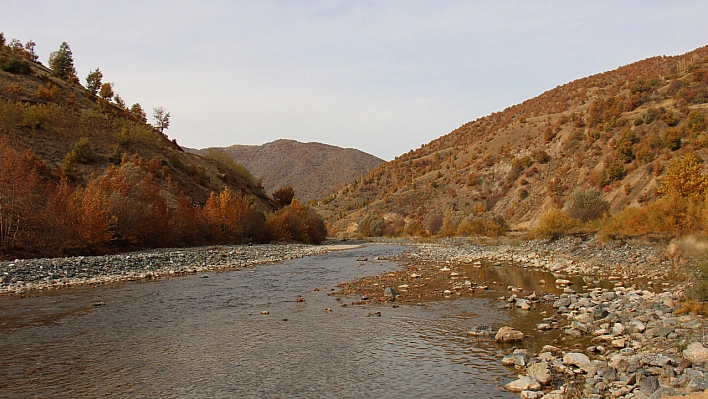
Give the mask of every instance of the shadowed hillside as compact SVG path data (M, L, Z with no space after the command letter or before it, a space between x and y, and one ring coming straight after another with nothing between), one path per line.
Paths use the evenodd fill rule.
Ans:
M616 213L628 207L642 207L655 199L671 161L689 153L708 159L706 123L708 110L708 46L680 56L651 58L559 86L525 102L468 123L445 135L378 167L324 200L318 209L338 231L364 235L434 233L444 228L454 232L465 220L468 224L492 222L496 225L522 229L536 227L543 215L554 209L566 209L575 188L599 190L602 199L608 201L610 212Z
M385 161L374 156L355 149L338 147L319 143L303 143L292 140L281 139L258 146L244 145L235 145L223 148L213 148L228 153L235 161L249 169L255 177L260 178L268 193L288 185L292 186L298 199L305 202L331 195L346 184L373 169ZM203 154L209 149L193 151Z

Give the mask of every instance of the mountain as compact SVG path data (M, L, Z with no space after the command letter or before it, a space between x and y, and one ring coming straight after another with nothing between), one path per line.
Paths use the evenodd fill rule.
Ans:
M216 159L208 159L186 152L174 141L146 122L144 114L138 115L112 101L104 100L78 83L78 79L62 79L40 63L29 60L28 51L9 45L0 47L0 140L21 153L29 149L44 165L44 178L58 181L62 177L68 177L78 185L85 185L91 177L102 174L108 166L120 164L121 158L137 156L143 162L152 162L156 170L169 177L171 183L197 203L204 204L211 192L220 192L227 187L233 192L251 197L260 209L276 209L269 196L245 170L233 170L229 164ZM67 155L80 148L90 152L90 157L71 162Z
M443 223L459 225L463 220L482 219L520 229L532 229L549 210L566 207L575 188L596 188L610 205L610 211L616 213L628 207L640 207L653 201L671 160L691 152L708 160L706 123L708 116L708 47L702 47L683 55L653 57L610 71L583 78L555 88L522 103L467 123L443 136L377 167L324 200L317 209L338 233L399 234L408 227L435 233Z
M303 202L325 197L334 193L348 183L373 169L385 161L374 156L352 148L343 148L315 142L303 143L293 140L281 139L261 145L235 145L227 147L216 147L211 149L225 152L235 161L249 169L255 177L261 179L266 191L271 193L288 184L294 188L296 198ZM193 150L204 155L209 149Z

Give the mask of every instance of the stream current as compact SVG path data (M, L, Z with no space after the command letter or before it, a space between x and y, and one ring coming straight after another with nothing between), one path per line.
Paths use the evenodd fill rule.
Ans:
M511 352L488 339L468 338L466 334L474 325L485 324L494 326L511 325L529 333L543 316L533 312L499 309L498 291L490 290L472 299L442 299L419 306L408 303L340 307L358 298L341 298L329 294L338 283L399 268L395 263L371 259L389 257L408 249L401 246L372 245L361 248L232 271L199 274L150 282L136 282L38 292L26 298L0 298L0 398L94 398L98 397L211 398L438 398L456 397L485 398L517 398L500 387L515 378L514 370L500 365L500 355ZM509 267L472 269L466 273L471 277L529 286L548 274ZM532 350L536 338L525 344ZM356 261L367 256L368 262Z

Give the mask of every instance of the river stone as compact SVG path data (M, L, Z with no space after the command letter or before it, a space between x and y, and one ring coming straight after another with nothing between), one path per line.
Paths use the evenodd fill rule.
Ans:
M582 332L577 329L573 328L569 328L564 331L565 333L566 334L572 337L577 339L582 337Z
M694 342L687 347L683 352L684 358L695 364L704 364L708 362L708 350L702 344L698 342Z
M609 313L606 308L598 307L594 309L592 313L592 317L597 320L603 319L609 315Z
M514 354L510 354L505 356L501 361L502 365L507 366L516 366L523 367L526 365L527 355L519 353Z
M604 292L601 296L601 300L604 301L613 301L617 299L617 294L613 291L607 291L609 292Z
M537 391L525 390L520 393L520 399L540 399L542 398L544 394L542 391Z
M566 354L563 358L563 363L567 365L574 365L582 368L583 364L584 365L590 364L590 360L586 354L575 352L571 352Z
M537 391L541 389L541 385L535 378L528 376L524 376L516 380L511 382L505 385L504 388L512 392L520 392L528 390Z
M387 287L384 291L384 296L387 297L396 297L399 295L395 289L391 287Z
M615 323L613 327L612 328L612 334L615 335L620 335L624 334L625 329L624 326L620 323Z
M525 299L517 299L515 305L523 310L529 310L530 308L530 306L527 300Z
M536 379L540 384L544 385L548 385L552 380L552 375L547 363L545 362L539 362L534 364L527 367L527 371L528 375Z
M630 332L632 332L643 333L646 329L646 325L642 322L639 320L634 320L630 323L629 328Z
M588 356L582 353L572 352L566 354L563 358L563 363L567 365L574 365L578 367L584 371L591 376L595 374L599 370L607 367L607 362L599 361L591 361Z
M650 394L654 393L660 386L658 379L654 376L653 375L644 379L641 383L640 389L645 393Z
M488 325L482 325L478 326L474 326L472 330L467 333L470 336L491 336L496 334L498 332L494 328Z
M572 303L571 299L566 297L567 298L561 298L554 302L553 305L554 308L566 307L568 306Z
M702 320L695 319L681 324L682 327L688 329L695 329L701 327L703 324Z
M499 329L495 337L495 342L513 342L522 341L524 337L523 333L513 328L508 326L504 326Z
M695 377L697 378L692 378L689 382L686 387L686 391L689 392L700 392L705 391L708 387L708 380L704 379L705 378Z

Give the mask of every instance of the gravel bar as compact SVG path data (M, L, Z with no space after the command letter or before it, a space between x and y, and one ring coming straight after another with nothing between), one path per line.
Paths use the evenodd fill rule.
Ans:
M0 294L21 294L27 291L49 289L78 285L87 285L143 279L151 279L216 270L252 267L258 265L272 263L301 257L318 255L334 251L356 248L356 244L327 243L323 245L282 244L211 246L205 247L170 249L161 249L102 256L82 256L59 258L21 259L0 262Z

